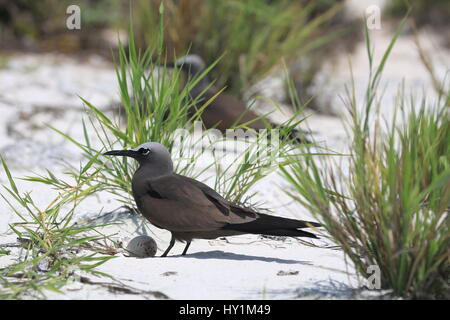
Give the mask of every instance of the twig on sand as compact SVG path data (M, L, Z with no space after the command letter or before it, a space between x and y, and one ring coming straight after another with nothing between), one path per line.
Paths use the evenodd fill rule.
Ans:
M106 288L109 292L114 293L130 294L137 295L151 295L158 299L170 299L167 295L159 291L150 291L134 288L123 283L115 279L114 280L117 284L106 282L102 282L92 281L91 279L82 276L79 280L82 284L97 285Z

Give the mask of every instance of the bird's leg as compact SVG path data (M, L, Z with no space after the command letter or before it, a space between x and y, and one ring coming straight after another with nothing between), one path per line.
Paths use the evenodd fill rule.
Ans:
M169 246L161 256L162 257L166 257L170 250L171 250L175 243L175 239L173 235L174 234L172 234Z
M186 244L185 248L182 254L183 256L186 255L186 254L191 243L191 241L188 241Z

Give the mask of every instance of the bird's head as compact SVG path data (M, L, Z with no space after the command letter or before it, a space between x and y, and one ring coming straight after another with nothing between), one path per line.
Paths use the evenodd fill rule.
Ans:
M122 150L114 150L106 152L102 155L111 156L125 156L130 157L138 161L141 167L147 167L152 169L152 170L161 174L172 173L173 169L173 165L169 151L161 144L156 142L148 142L135 147L137 148Z
M174 66L180 68L190 76L194 76L199 74L203 72L205 70L206 66L205 62L203 60L199 55L194 54L190 54L179 58L175 61Z

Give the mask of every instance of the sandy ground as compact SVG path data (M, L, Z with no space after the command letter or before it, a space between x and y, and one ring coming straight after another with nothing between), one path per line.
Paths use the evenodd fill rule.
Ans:
M75 281L66 287L63 295L49 292L48 297L54 299L159 299L163 298L182 299L305 299L328 298L371 298L370 294L358 290L365 284L357 278L351 265L347 264L341 251L331 247L332 243L324 238L310 243L321 248L305 245L294 239L272 239L254 235L247 235L211 241L201 240L193 242L187 256L180 256L184 245L176 244L169 257L138 259L121 254L98 268L113 276L115 280L87 276L89 280ZM56 54L17 54L8 57L6 66L0 70L0 113L0 153L10 165L15 177L21 177L34 173L42 173L46 167L59 177L65 172L60 159L65 159L75 165L82 159L79 150L44 125L48 123L78 139L82 138L81 120L86 116L78 95L103 109L118 99L118 93L113 66L94 55L84 62ZM360 43L353 53L333 57L324 67L316 81L325 108L329 107L337 111L340 117L312 114L306 123L314 133L315 139L338 151L344 151L348 145L343 122L345 116L344 107L340 98L351 78L347 62L351 59L357 92L361 97L367 76L367 61L364 44ZM401 80L413 92L425 92L430 96L434 95L429 77L420 61L410 34L405 33L400 38L387 65L383 84L387 89L384 95L383 110L389 111ZM289 185L275 172L251 189L257 193L255 201L262 201L278 216L312 219L308 212L289 198L284 191ZM125 212L107 216L122 223L105 229L105 233L113 234L116 239L125 243L137 235L149 234L158 242L158 256L168 244L170 233L151 226L140 217ZM85 200L78 209L77 218L81 220L95 217L118 208L120 204L110 194L102 193ZM431 54L439 77L448 72L449 51L439 47L439 38L425 30L422 37L425 49ZM4 202L0 200L0 243L15 242L15 238L7 225L17 220ZM39 204L44 206L56 195L53 191L19 179L18 186L23 191L30 191ZM377 60L389 41L393 29L387 27L372 32ZM273 77L257 90L271 98L282 100L279 95L283 82ZM15 250L12 256L0 256L0 266L4 266L18 258ZM6 183L5 173L0 170L0 183ZM275 119L281 120L287 115L275 114ZM211 159L197 165L203 167Z

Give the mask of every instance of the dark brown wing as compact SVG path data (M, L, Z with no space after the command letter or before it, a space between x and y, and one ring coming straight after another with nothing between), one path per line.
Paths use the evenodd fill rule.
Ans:
M154 179L143 179L144 183L139 183L140 188L134 188L135 197L140 210L147 219L156 226L178 233L195 232L208 232L220 230L227 230L235 232L300 237L316 237L315 235L298 229L314 226L319 227L317 223L271 216L258 213L250 209L241 207L226 200L210 187L196 180L176 174L172 174Z
M144 184L140 184L145 189L137 191L135 196L139 209L146 218L155 225L168 230L178 232L209 231L219 229L228 224L236 224L249 222L256 219L256 214L240 215L236 215L221 197L211 189L205 193L199 186L204 185L199 182L182 176L173 174L155 179L147 179Z
M179 175L181 179L188 181L197 186L214 204L222 213L227 214L231 213L239 216L243 218L248 217L256 218L247 222L241 221L228 223L221 229L228 230L239 231L245 233L264 234L268 235L281 236L306 237L317 238L316 235L309 232L297 229L313 227L321 227L319 223L273 216L264 214L258 213L249 208L246 208L230 202L226 200L214 190L205 184L193 179Z
M180 178L193 184L202 191L207 198L220 210L223 214L228 216L231 212L243 218L248 217L253 218L257 218L258 214L257 212L249 208L245 208L231 202L225 199L213 189L201 182L191 178L179 175L176 175Z

